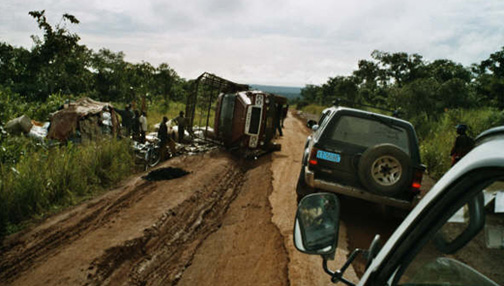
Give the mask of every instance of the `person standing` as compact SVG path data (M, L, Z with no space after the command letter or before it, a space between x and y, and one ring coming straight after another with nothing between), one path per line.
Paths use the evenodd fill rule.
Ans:
M474 141L471 137L466 134L467 129L467 125L463 124L459 124L456 126L457 134L458 134L453 147L452 148L450 155L452 159L452 166L456 164L461 158L471 151L474 146Z
M142 116L141 114L139 121L140 119L140 137L141 143L145 143L145 138L148 126L147 123L146 112L142 112Z
M122 109L115 109L115 110L121 117L122 121L122 125L125 130L127 138L131 135L132 130L132 126L134 114L131 110L131 105L127 104L125 108L126 109L120 110Z
M134 117L132 121L132 131L133 139L136 141L140 141L141 124L140 121L140 112L137 110L135 110L134 113Z
M165 160L167 156L166 155L166 150L167 146L169 147L172 154L173 156L176 152L176 150L174 141L169 137L168 133L168 129L166 124L168 120L169 119L165 116L164 116L158 130L158 137L160 140L159 144L160 150L160 156L161 160Z
M177 122L178 128L178 142L182 144L184 136L185 132L185 128L187 127L187 118L184 117L184 112L182 111L180 111L179 116L174 119L175 122Z
M161 153L160 157L163 161L166 157L166 148L168 140L168 131L166 123L169 119L165 116L160 124L157 137L158 137L160 141L159 145Z
M287 105L283 107L282 112L281 127L284 128L284 122L286 118L288 113L289 106L287 103Z
M282 129L283 113L283 109L281 104L276 104L276 115L275 126L275 130L278 130L279 136L283 136Z

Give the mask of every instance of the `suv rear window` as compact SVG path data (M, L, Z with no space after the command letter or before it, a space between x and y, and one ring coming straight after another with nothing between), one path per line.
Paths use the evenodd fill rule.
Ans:
M389 143L397 146L410 155L408 135L407 132L404 128L394 125L390 126L382 122L369 119L352 116L342 116L335 125L333 124L327 127L334 129L325 131L328 137L325 137L332 141L336 141L366 147L371 147L378 144Z

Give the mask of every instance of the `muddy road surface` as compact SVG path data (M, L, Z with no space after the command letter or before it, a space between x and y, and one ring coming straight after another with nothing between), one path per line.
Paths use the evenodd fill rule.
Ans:
M176 179L168 173L169 180L144 180L145 173L133 176L105 194L47 219L41 223L3 240L0 255L0 285L330 285L330 279L323 271L321 257L302 254L294 249L292 233L296 208L295 187L299 173L304 143L309 131L301 121L289 115L285 122L284 136L277 139L283 150L262 157L252 162L243 161L220 150L214 150L204 154L175 157L155 169L186 170ZM336 269L343 264L352 248L367 246L375 233L390 232L397 222L376 215L362 214L361 210L371 208L354 200L344 204L336 261L329 262L330 268ZM358 265L355 272L351 266L345 276L355 282L360 271Z

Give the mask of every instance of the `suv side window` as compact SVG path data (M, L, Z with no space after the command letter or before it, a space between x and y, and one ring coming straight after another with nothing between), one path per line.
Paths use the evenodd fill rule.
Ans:
M442 226L433 237L426 243L408 266L399 281L399 285L495 285L504 283L504 209L504 205L499 200L504 197L504 182L498 181L480 191L484 196L486 205L483 209L484 215L484 227L466 244L461 248L449 254L440 247L436 237L441 234L448 243L456 240L468 227L470 219L468 204L456 211Z
M325 132L329 135L329 140L367 147L371 147L378 144L389 143L397 146L409 155L410 153L408 134L404 128L397 126L390 126L380 121L353 116L345 115L340 117L337 123L332 125L332 132Z

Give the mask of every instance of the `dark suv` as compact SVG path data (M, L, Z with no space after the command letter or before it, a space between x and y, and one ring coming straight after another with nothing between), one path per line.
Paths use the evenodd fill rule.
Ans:
M420 185L425 168L420 162L418 142L414 128L411 123L397 118L361 110L341 107L330 107L323 111L318 123L309 122L314 132L307 139L296 191L299 200L307 194L321 190L334 192L401 208L410 208L413 200L419 192Z

